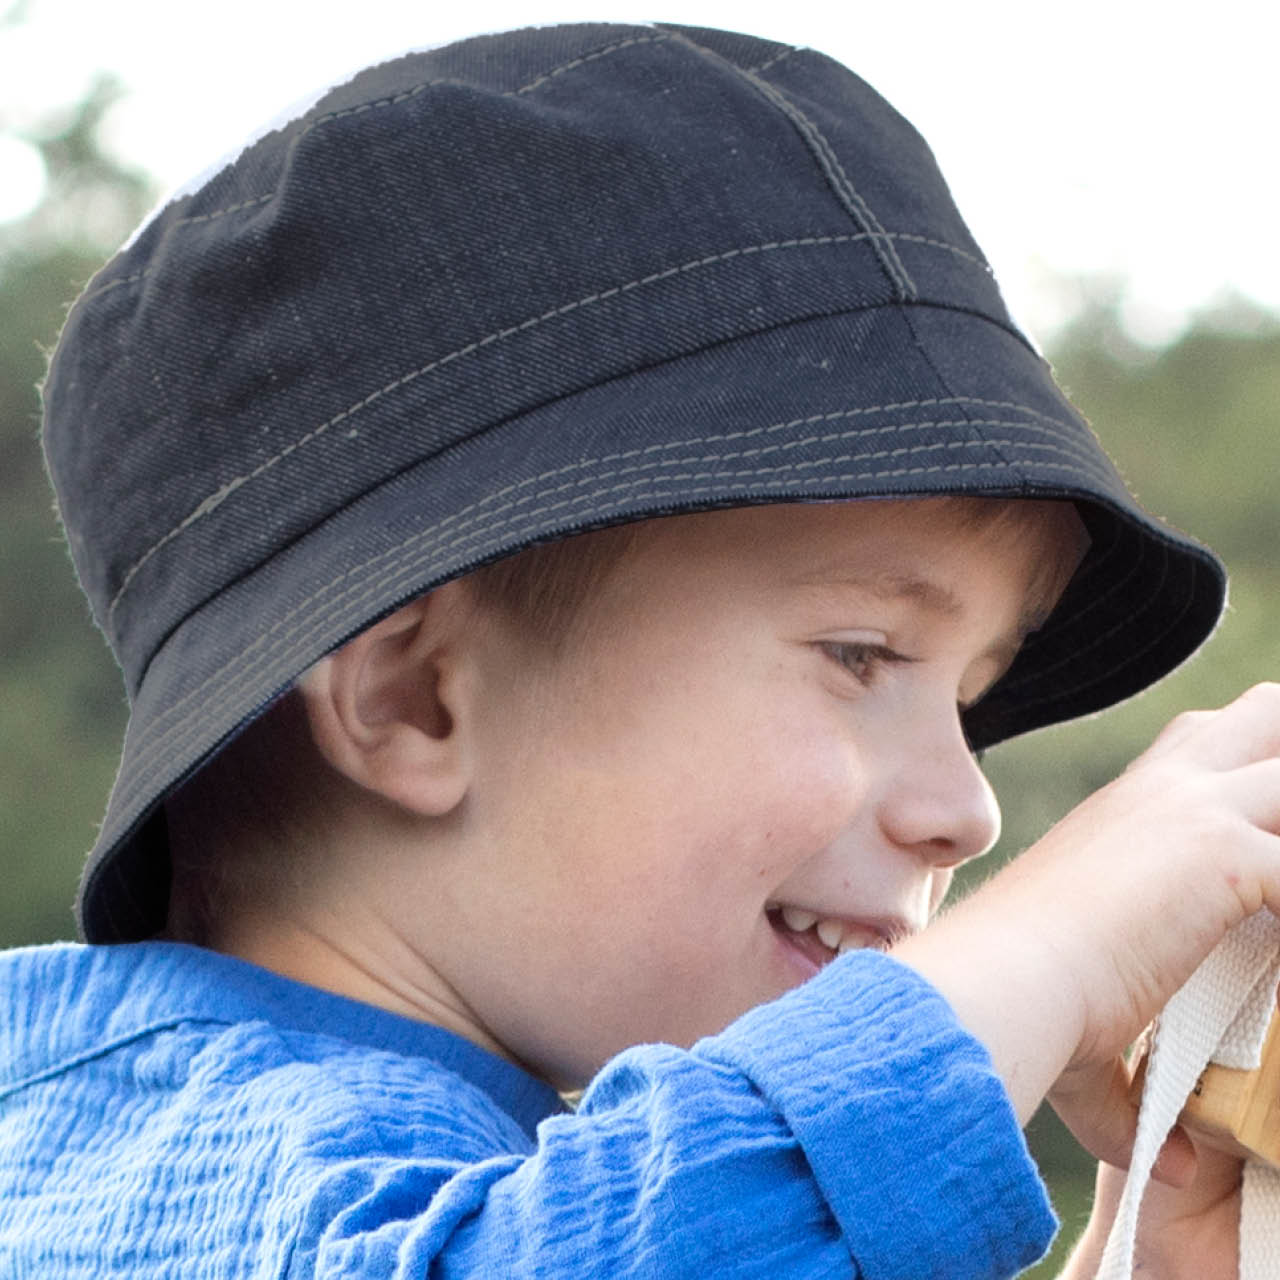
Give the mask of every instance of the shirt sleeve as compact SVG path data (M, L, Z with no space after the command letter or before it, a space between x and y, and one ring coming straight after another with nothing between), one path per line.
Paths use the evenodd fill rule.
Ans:
M291 1276L419 1278L648 1277L860 1277L864 1280L976 1279L1012 1276L1044 1253L1057 1226L1005 1092L984 1049L959 1026L944 999L917 975L884 955L859 952L842 957L809 982L686 1050L661 1045L637 1046L611 1061L590 1086L577 1112L543 1121L534 1152L480 1160L355 1158L331 1162L313 1184L293 1253Z

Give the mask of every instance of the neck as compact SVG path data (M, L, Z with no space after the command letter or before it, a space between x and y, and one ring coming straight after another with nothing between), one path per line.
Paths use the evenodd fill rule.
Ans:
M515 1064L522 1065L486 1028L481 1020L444 976L392 927L347 904L340 919L264 916L245 911L216 931L208 943L209 947L297 981L418 1021L442 1027Z

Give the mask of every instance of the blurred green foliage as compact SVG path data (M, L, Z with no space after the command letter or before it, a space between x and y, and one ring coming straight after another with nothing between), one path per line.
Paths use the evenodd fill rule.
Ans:
M58 526L38 444L39 404L37 385L44 372L45 354L79 288L145 211L153 196L149 181L112 163L97 145L98 124L120 91L104 79L75 107L23 139L41 151L49 179L44 202L24 221L0 228L0 509L4 517L0 544L0 857L3 861L5 891L0 896L0 946L71 936L71 894L111 783L126 713L120 678L80 594Z
M4 519L0 556L0 848L6 890L0 896L0 946L71 937L73 887L109 788L125 717L121 680L79 594L57 527L38 446L38 382L65 309L94 269L143 213L152 196L147 179L108 160L97 144L96 129L117 90L105 81L63 119L27 139L43 153L51 182L45 201L27 220L0 230L0 504ZM1280 504L1275 487L1280 451L1280 320L1236 304L1204 316L1170 347L1156 352L1137 347L1122 330L1116 306L1099 302L1055 343L1054 367L1149 508L1216 546L1233 570L1232 605L1217 635L1202 654L1154 691L1103 715L1007 744L989 756L989 774L1005 802L1006 832L996 852L965 877L969 886L1028 844L1081 798L1116 774L1179 708L1224 703L1258 678L1280 676ZM1056 1257L1087 1212L1088 1164L1051 1116L1041 1114L1031 1128L1031 1141L1068 1224ZM1032 1274L1048 1275L1057 1263L1045 1263Z

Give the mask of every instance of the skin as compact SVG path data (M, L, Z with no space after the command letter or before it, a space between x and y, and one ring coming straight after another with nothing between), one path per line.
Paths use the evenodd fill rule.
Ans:
M379 871L330 895L343 911L304 917L310 931L360 955L359 969L395 991L402 1010L443 1023L566 1089L582 1085L611 1056L631 1043L660 1040L685 1046L807 978L830 955L810 942L791 946L776 920L783 904L858 925L857 941L882 945L922 929L944 896L956 865L989 849L1000 829L996 802L963 737L958 708L977 700L1009 664L1027 626L1053 603L1038 585L1045 559L1075 559L1077 530L1071 508L1045 509L1043 522L975 529L945 503L867 503L743 510L655 522L593 600L566 654L524 644L516 627L466 609L465 587L438 592L355 651L357 702L343 704L341 664L322 665L308 681L316 739L342 770L353 726L374 724L410 751L403 766L384 748L385 776L371 778L348 817L351 832L384 831ZM372 816L391 787L399 808Z
M1224 932L1254 909L1280 904L1280 689L1262 686L1222 711L1180 717L1123 776L1094 796L979 892L927 925L959 864L986 851L999 831L996 804L965 743L958 713L995 682L1076 563L1084 537L1069 505L1040 503L1015 527L975 523L943 501L756 508L652 522L555 653L524 642L517 628L475 608L463 579L407 606L320 663L302 682L299 749L310 803L296 807L290 838L305 850L307 876L227 920L213 945L302 980L453 1029L566 1089L582 1083L622 1046L655 1038L686 1045L806 978L816 953L776 927L782 904L843 920L862 943L893 942L895 955L935 984L987 1049L1023 1120L1047 1095L1090 1151L1117 1168L1126 1163L1135 1125L1123 1052ZM1151 1276L1233 1276L1239 1167L1173 1139L1156 1171L1169 1184L1150 1200L1142 1247ZM1103 1168L1095 1220L1069 1275L1089 1276L1116 1202L1118 1173Z

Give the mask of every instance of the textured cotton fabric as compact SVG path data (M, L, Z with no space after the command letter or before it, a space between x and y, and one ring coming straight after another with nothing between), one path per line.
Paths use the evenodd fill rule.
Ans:
M810 982L685 1051L662 1045L633 1048L606 1065L572 1115L545 1084L450 1033L292 982L235 960L180 944L146 943L107 947L57 946L0 955L0 1276L128 1278L299 1277L849 1277L901 1278L1010 1276L1040 1255L1053 1233L1053 1218L1006 1097L983 1049L958 1026L945 1002L916 975L887 957L863 952L841 958Z

